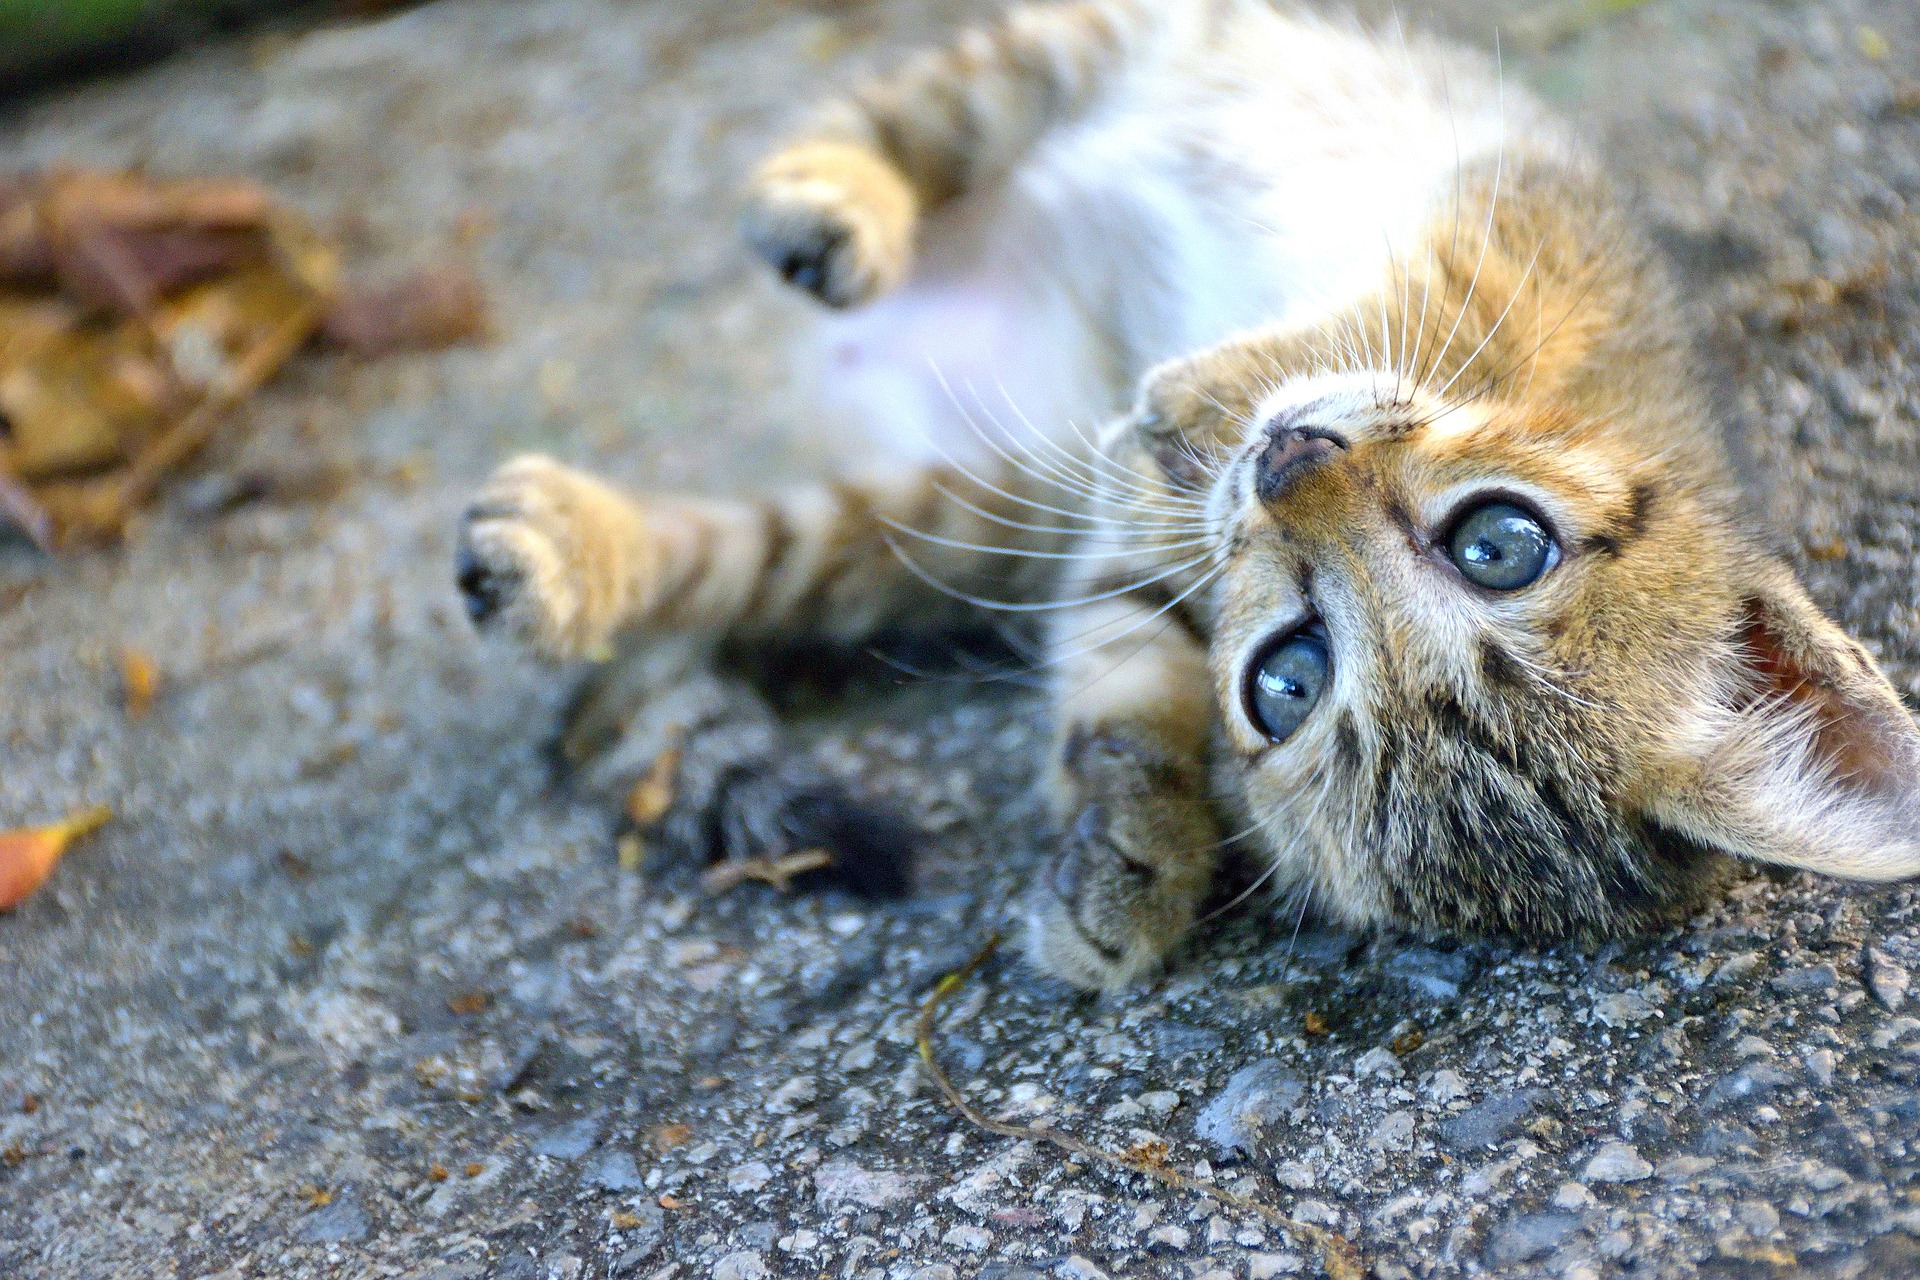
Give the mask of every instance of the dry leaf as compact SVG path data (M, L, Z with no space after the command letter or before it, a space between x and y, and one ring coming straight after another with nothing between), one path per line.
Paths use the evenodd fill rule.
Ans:
M1328 1024L1323 1016L1316 1012L1308 1012L1304 1017L1303 1023L1306 1034L1313 1036L1320 1036L1328 1034L1329 1028Z
M668 1210L678 1210L685 1207L685 1202L668 1193L663 1193L658 1197L658 1202L661 1207Z
M322 1208L332 1203L333 1195L331 1191L325 1188L310 1185L301 1187L299 1194L306 1200L309 1207L315 1209Z
M623 1210L616 1210L611 1214L610 1221L611 1226L618 1230L628 1230L642 1226L645 1220L639 1216Z
M635 826L646 827L658 822L670 809L673 803L682 752L678 746L670 746L659 754L642 777L635 782L627 797L626 806L627 815Z
M490 1002L490 995L483 991L474 991L447 998L448 1009L455 1014L465 1016L484 1012Z
M464 1167L463 1173L469 1178L474 1178L479 1176L484 1170L484 1165L480 1162L468 1162Z
M422 271L381 285L349 289L336 300L321 324L320 337L327 343L361 356L377 356L400 351L433 349L486 338L491 330L485 294L476 277L463 267L449 265Z
M648 1134L648 1140L655 1150L663 1153L687 1142L693 1135L692 1125L682 1123L673 1123L654 1127Z
M123 649L120 654L120 672L125 715L131 720L138 720L148 712L159 688L161 674L153 660L142 652L132 649Z
M0 911L14 909L43 884L72 843L107 822L112 812L105 806L97 806L50 825L0 832Z
M437 1162L431 1164L427 1174L429 1182L440 1183L447 1181L449 1174L448 1168L441 1164Z

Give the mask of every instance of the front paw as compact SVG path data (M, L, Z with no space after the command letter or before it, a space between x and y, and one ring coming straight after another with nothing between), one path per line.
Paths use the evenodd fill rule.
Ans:
M631 605L634 550L640 534L627 501L597 481L540 455L525 455L502 465L463 515L456 549L456 582L468 614L480 631L504 635L541 657L556 661L585 657L603 649Z
M1112 991L1123 988L1156 969L1189 930L1208 886L1207 860L1212 850L1200 825L1173 838L1201 841L1198 847L1155 845L1169 838L1163 822L1140 822L1128 807L1095 802L1084 806L1071 827L1057 862L1032 888L1028 927L1028 954L1036 965L1080 987Z
M777 154L760 170L750 191L743 220L745 234L757 253L788 282L838 309L860 305L900 284L911 261L916 201L904 179L888 162L867 148L841 143L804 143Z

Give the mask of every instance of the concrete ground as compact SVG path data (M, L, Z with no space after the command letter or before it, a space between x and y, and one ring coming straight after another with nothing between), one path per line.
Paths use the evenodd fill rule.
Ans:
M448 0L382 20L272 33L13 109L0 136L0 169L62 161L253 175L338 229L363 273L433 257L470 232L502 330L491 347L363 364L310 357L279 380L197 475L265 474L267 499L217 516L182 483L125 550L45 562L0 556L0 827L107 801L119 816L0 930L0 1275L11 1277L875 1277L1310 1276L1318 1258L1259 1219L967 1127L926 1086L910 1041L917 1000L999 921L1048 841L1028 784L1039 726L1030 694L945 688L876 695L818 728L835 763L939 832L913 899L885 909L752 887L708 900L686 866L620 871L609 814L549 784L538 751L565 689L476 643L449 588L450 527L467 491L503 452L536 445L632 480L737 489L832 465L833 448L783 350L810 313L760 278L730 235L729 192L788 112L827 86L986 7L957 0ZM1376 1275L1895 1276L1920 1272L1920 1022L1905 983L1920 959L1919 895L1756 873L1687 928L1594 951L1339 937L1249 908L1208 927L1163 983L1118 1000L1075 999L1000 958L959 998L940 1038L943 1060L978 1102L1120 1147L1157 1135L1175 1165L1352 1238ZM1449 0L1408 15L1490 47L1594 136L1675 262L1760 501L1815 590L1912 694L1920 691L1920 11L1907 0ZM123 646L153 655L166 679L154 710L129 724L114 673Z

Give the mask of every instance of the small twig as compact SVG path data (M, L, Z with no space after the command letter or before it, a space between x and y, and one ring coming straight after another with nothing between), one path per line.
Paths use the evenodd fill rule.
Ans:
M702 887L708 894L718 896L750 880L766 883L783 893L787 891L794 877L832 866L833 858L829 851L818 849L808 849L773 859L763 858L737 859L720 862L709 868L702 874Z
M1251 1199L1229 1192L1213 1183L1182 1174L1166 1163L1163 1146L1145 1143L1124 1154L1116 1154L1054 1129L1022 1125L993 1119L980 1112L961 1095L935 1059L932 1042L934 1022L941 1005L981 967L999 945L1002 936L996 931L965 966L943 977L923 1004L916 1026L916 1040L922 1062L948 1104L967 1121L984 1130L1005 1137L1046 1142L1062 1150L1112 1167L1146 1175L1168 1186L1210 1198L1235 1209L1255 1215L1320 1250L1325 1271L1330 1280L1362 1280L1365 1271L1355 1247L1339 1233L1294 1218Z

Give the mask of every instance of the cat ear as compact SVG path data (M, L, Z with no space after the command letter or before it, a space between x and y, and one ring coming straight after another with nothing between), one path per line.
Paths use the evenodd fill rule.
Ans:
M1853 879L1884 881L1920 874L1920 732L1893 687L1866 652L1819 611L1783 563L1765 564L1749 591L1711 700L1717 706L1682 729L1681 766L1670 775L1647 816L1702 843L1755 859Z

